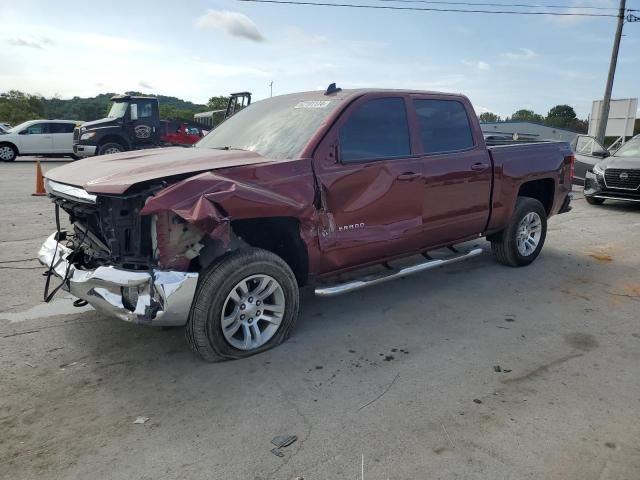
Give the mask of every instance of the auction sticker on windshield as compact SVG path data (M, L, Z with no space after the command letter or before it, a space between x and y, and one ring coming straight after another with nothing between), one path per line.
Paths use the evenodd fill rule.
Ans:
M305 109L323 108L327 107L330 103L330 101L302 101L295 105L294 109L307 108Z

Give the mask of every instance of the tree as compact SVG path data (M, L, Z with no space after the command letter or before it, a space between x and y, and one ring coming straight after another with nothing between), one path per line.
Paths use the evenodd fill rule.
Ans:
M589 124L588 120L586 120L576 119L574 125L571 126L571 129L579 133L583 133L584 134L588 133Z
M490 112L486 111L488 112L484 112L479 115L479 121L482 122L489 123L500 122L502 118L498 115L494 113Z
M189 109L180 109L173 105L166 105L160 104L160 119L190 119L193 115L195 112Z
M553 126L559 128L575 128L576 124L578 120L574 109L568 105L556 105L547 114L546 122L549 126Z
M229 98L230 97L222 96L218 96L214 97L211 97L208 102L207 106L212 110L226 110L228 104Z
M56 96L47 99L36 95L32 95L13 90L6 93L0 94L0 122L6 122L14 125L24 121L43 118L88 121L104 118L107 114L112 104L110 100L116 93L103 93L94 97L84 98L76 96L70 99L62 99ZM160 112L161 118L192 118L195 113L203 112L209 109L208 105L197 104L174 97L157 95L160 106ZM218 97L223 99L223 108L226 109L227 97ZM127 92L133 95L142 95L138 92Z
M542 115L538 114L531 110L522 109L515 112L514 113L511 118L511 121L524 121L538 123L544 123L544 118Z
M38 119L45 117L45 109L42 97L28 94L15 90L8 91L10 92L0 94L0 121L15 125L28 120Z

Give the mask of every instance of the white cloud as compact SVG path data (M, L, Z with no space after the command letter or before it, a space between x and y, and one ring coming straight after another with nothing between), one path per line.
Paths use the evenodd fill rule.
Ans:
M261 34L256 25L249 17L239 12L223 11L208 9L207 13L197 19L196 24L197 28L222 28L228 35L244 38L256 42L261 42L265 41L265 37Z
M528 60L538 56L538 54L532 50L527 48L520 48L513 52L506 52L501 54L501 56L511 59L518 60Z
M146 89L150 89L153 90L154 88L147 82L143 80L140 80L138 84L141 87Z

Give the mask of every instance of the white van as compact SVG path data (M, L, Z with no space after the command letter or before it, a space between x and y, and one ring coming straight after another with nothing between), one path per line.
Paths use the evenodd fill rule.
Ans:
M13 161L18 155L49 155L70 156L76 158L73 153L73 130L81 122L65 120L31 120L9 129L7 133L0 136L0 161Z

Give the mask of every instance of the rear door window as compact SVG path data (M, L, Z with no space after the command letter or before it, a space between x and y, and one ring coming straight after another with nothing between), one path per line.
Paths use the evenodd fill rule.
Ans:
M65 133L73 133L75 126L75 124L69 123L50 123L49 125L49 129L50 133L54 134Z
M381 98L368 101L356 107L347 121L340 129L340 135L341 161L348 162L407 157L411 155L410 136L405 102L403 98Z
M461 151L471 149L474 145L471 125L465 107L461 102L454 100L443 100L415 99L414 103L417 115L424 153L434 154Z

